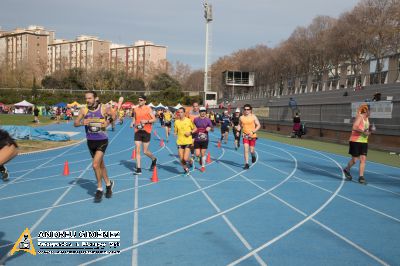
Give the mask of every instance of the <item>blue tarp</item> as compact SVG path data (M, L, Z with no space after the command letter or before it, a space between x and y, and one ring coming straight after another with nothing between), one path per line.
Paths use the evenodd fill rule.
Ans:
M54 105L54 106L62 108L64 108L68 105L67 104L63 102L60 102Z
M70 137L66 134L50 134L49 132L39 128L35 128L26 126L0 126L0 128L8 132L12 138L19 140L29 139L30 140L38 140L59 141L66 141L70 140Z

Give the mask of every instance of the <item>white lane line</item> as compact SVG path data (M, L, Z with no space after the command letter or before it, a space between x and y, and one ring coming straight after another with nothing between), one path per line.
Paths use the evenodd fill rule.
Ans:
M13 179L5 184L1 186L0 185L0 190L14 183L23 177L29 174L45 165L58 158L62 156L71 150L79 146L78 144L78 146L74 146L67 149L63 152L49 160L30 170L24 174L18 177Z
M228 226L234 233L242 243L248 250L252 250L252 247L245 238L226 216L225 214L221 216L225 222ZM206 192L203 189L202 193L208 201L214 208L219 214L221 212L221 210ZM255 259L260 263L260 265L266 266L267 265L258 254L254 254ZM197 188L201 189L201 187L198 183L193 177L191 174L190 177L197 187Z
M330 161L327 159L315 156L309 154L305 154L298 151L292 150L290 151L297 154L298 154L302 156L313 158L326 161ZM370 170L366 169L365 172L368 172L384 176L394 179L400 180L400 177L384 174ZM400 168L398 167L393 166L375 162L371 161L368 161L368 164L375 164L381 167L387 167L392 168L398 170L400 170ZM345 159L349 159L350 158L339 154L335 154L325 151L320 151L330 154L331 156L335 156L342 157ZM303 147L286 144L288 146L292 148L294 148L311 150ZM274 146L269 144L265 144L260 142L260 145L274 147ZM282 143L280 144L284 144L286 143ZM359 168L356 166L355 166L355 167Z
M247 249L250 250L252 249L251 245L248 242L235 226L232 223L227 217L225 214L221 216L225 222L228 226L238 238ZM221 210L217 205L211 198L206 191L203 190L201 191L203 195L218 213L222 212L221 211ZM267 265L258 254L253 255L257 261L258 261L260 265L266 266ZM199 183L195 180L193 176L190 174L189 176L194 183L198 189L202 189L202 188ZM172 152L167 146L167 148L171 154ZM223 152L225 152L225 149L223 149Z
M397 218L378 210L373 208L354 200L340 194L337 196L339 197L346 200L351 202L356 205L363 207L371 211L386 217L397 222L400 222L400 219ZM294 178L300 181L315 187L321 190L325 191L329 193L333 193L333 191L327 189L317 185L313 183L301 178L297 176L294 176ZM282 173L283 174L287 174L287 172L281 170L273 167L271 166L267 166ZM288 159L287 158L276 155L273 155L284 159ZM269 152L265 152L263 153L267 153Z
M337 237L344 241L348 244L352 246L359 251L383 265L390 265L384 261L371 253L362 247L347 238L324 224L313 218L310 220L312 221L320 226ZM305 217L308 215L277 196L272 193L269 193L270 195L287 206Z
M289 180L294 174L297 169L297 160L295 166L295 167L291 173L283 180L265 192L261 193L258 195L245 201L226 210L193 223L179 228L164 234L142 242L138 243L137 245L131 246L121 250L120 253L122 253L130 250L147 244L180 232L211 220L233 211L254 201L262 197L271 191L277 188ZM111 254L86 262L79 265L88 265L115 255L116 254ZM248 170L244 170L228 178L229 180L241 174ZM213 185L206 187L199 190L204 190L209 188L213 186ZM130 213L134 211L133 210L128 212ZM223 182L218 182L221 183ZM166 200L169 201L171 200Z
M319 213L336 197L343 186L345 181L345 177L342 171L342 179L339 186L336 190L326 202L319 207L319 208L306 218L301 221L281 234L279 235L250 252L234 261L227 265L231 266L236 265L241 262L245 260L264 249L276 242L285 237L295 230L300 227ZM338 167L339 168L341 172L342 170L340 164L336 161L330 158ZM311 151L319 154L327 158L329 158L329 157L319 152L310 150ZM270 146L279 149L287 153L289 153L284 150L273 146ZM261 162L259 163L263 164L265 163Z
M139 219L138 218L138 211L134 211L133 224L133 245L136 245L138 242L138 228L139 230L138 223ZM139 198L138 195L139 191L138 186L138 175L136 175L135 178L135 183L134 188L135 186L134 201L134 209L137 210L139 206L138 202ZM138 250L137 248L132 250L132 266L137 266L138 264Z
M400 196L400 193L395 192L391 190L383 188L379 186L374 185L370 183L369 182L366 186L366 187L373 188L375 189L384 191L395 195ZM314 169L331 174L332 173L324 169L308 165L308 167ZM272 156L277 157L282 159L287 160L287 158L274 154L269 152L261 151L261 152L270 154ZM340 177L342 176L338 175L336 176ZM316 159L319 157L315 157ZM268 146L267 144L266 146ZM394 179L396 179L395 177Z

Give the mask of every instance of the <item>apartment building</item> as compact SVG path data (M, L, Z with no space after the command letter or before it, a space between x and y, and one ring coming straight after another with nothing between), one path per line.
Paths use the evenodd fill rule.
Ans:
M45 68L47 60L47 48L48 44L51 44L54 38L54 31L51 31L39 26L32 25L27 28L28 29L18 28L12 31L0 31L0 62L5 63L8 69L16 69L19 67L27 66L35 68Z
M100 38L94 36L80 35L74 41L57 39L53 43L48 45L47 52L48 64L48 73L52 73L56 71L74 68L80 68L87 69L108 67L109 63L110 49L111 42L98 39Z
M131 73L137 77L145 78L149 74L153 73L153 71L166 71L167 67L167 62L166 58L167 48L166 46L156 45L149 41L143 41L142 40L135 42L133 46L128 46L113 44L110 50L110 69L118 71L124 71L128 73Z

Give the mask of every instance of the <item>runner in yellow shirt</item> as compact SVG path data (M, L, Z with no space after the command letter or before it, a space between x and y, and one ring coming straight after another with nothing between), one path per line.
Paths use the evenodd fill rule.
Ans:
M178 152L181 163L186 175L189 175L190 171L187 165L187 161L189 160L191 147L193 142L192 134L196 132L196 128L190 118L185 117L185 108L182 107L176 111L177 118L174 125L174 135L178 137L176 141L178 148ZM192 160L190 164L194 165Z
M167 107L163 110L164 118L164 125L166 133L166 141L168 144L169 138L169 136L172 124L172 115L168 108Z

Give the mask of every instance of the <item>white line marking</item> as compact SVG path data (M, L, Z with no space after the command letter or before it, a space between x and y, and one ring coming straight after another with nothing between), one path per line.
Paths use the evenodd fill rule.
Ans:
M130 250L147 244L158 240L168 236L173 235L180 232L193 227L199 224L201 224L235 210L252 202L263 196L273 190L277 188L289 180L294 174L297 168L297 162L296 160L295 167L291 173L286 178L276 185L272 187L267 191L260 194L226 210L198 221L193 223L189 225L184 226L177 229L164 234L142 242L138 243L137 245L131 246L121 250L120 253L122 253ZM107 258L116 255L114 254L110 254L87 262L79 265L88 265ZM241 174L247 170L244 170L227 179L231 179ZM200 189L200 191L213 186L214 185ZM227 180L223 181L224 182ZM221 183L223 182L218 182ZM134 210L130 211L131 212Z
M133 228L133 245L136 245L138 242L138 220L139 222L138 215L138 211L134 211ZM138 196L139 191L138 188L138 177L136 174L135 179L135 183L134 188L135 186L134 201L134 209L137 210L139 206L138 201L139 197ZM138 249L133 249L132 252L132 266L137 266L138 264Z
M339 186L336 190L327 201L323 204L314 212L306 218L301 221L278 236L265 243L257 248L236 260L227 265L231 266L236 265L250 257L274 243L290 234L292 232L303 225L305 223L323 210L336 196L342 188L344 184L345 180L344 174L342 173L342 179ZM337 166L342 171L342 169L338 162L330 158ZM329 158L325 155L316 151L312 151L318 153L325 157ZM287 153L289 153L284 150L273 146L270 146L279 149ZM265 163L261 162L260 163L264 165L265 165Z

